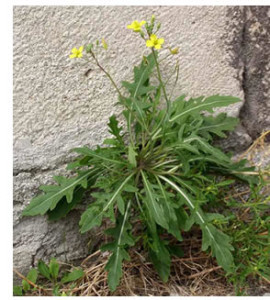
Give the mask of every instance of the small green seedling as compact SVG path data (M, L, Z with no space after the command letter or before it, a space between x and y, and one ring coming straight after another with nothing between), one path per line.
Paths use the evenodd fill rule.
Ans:
M37 269L33 268L28 272L27 277L28 281L24 279L22 281L22 286L13 286L13 296L23 296L28 292L30 293L39 289L44 289L41 283L45 279L50 282L51 287L52 286L54 296L65 296L71 293L68 291L60 291L64 286L64 284L79 280L81 278L85 275L81 268L76 268L70 272L66 272L60 276L60 268L59 264L55 258L51 258L48 266L43 260L39 260L38 264Z

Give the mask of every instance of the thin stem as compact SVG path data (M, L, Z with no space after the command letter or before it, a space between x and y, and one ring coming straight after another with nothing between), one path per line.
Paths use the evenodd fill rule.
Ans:
M165 98L167 106L167 113L169 110L169 100L167 96L166 90L163 83L160 70L158 60L157 62L157 57L154 49L152 48L151 48L154 58L157 70L158 76L159 81Z
M121 98L123 97L118 87L112 77L100 64L98 60L92 50L90 52L97 65L106 75L110 80L112 84L115 88Z
M105 68L101 66L93 51L92 50L90 51L91 55L95 61L96 65L100 68L100 70L104 72L109 79L119 95L120 98L124 98L120 90L110 74L109 73L109 72L104 69ZM134 147L134 141L132 136L132 132L131 125L129 124L128 128L131 141L132 146ZM132 112L127 106L127 108L130 112L131 115L132 113Z

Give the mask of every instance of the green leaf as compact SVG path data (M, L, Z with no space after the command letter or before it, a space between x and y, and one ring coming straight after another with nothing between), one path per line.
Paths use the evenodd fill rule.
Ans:
M207 141L200 137L195 135L191 135L191 136L185 139L184 138L184 143L191 143L195 141L196 142L199 144L200 148L203 152L211 154L218 159L229 163L231 162L229 157L224 153L220 150L210 145Z
M166 216L168 224L168 232L172 234L174 236L180 241L184 240L183 239L181 235L180 229L178 225L178 221L177 217L175 213L175 210L169 198L158 177L156 175L155 177L158 183L160 191L161 191L163 198L162 204L164 208L164 215Z
M131 202L129 199L125 213L123 216L119 216L116 227L108 229L106 233L115 238L114 242L105 245L100 249L103 251L110 250L112 254L109 259L108 263L106 265L105 269L109 271L108 276L108 282L110 290L114 291L119 283L120 279L122 276L122 262L124 259L129 260L129 256L125 248L125 247L134 245L134 240L129 232L133 228L128 222L128 218Z
M168 225L162 206L157 202L156 197L152 188L151 187L150 183L147 179L146 176L142 170L141 172L146 192L146 196L144 199L144 201L149 211L149 214L154 218L155 222L164 228L168 229Z
M250 175L249 171L250 172L252 172L256 169L253 167L245 167L245 164L247 164L247 160L242 160L236 163L232 163L231 161L227 162L222 161L214 157L210 156L207 156L203 155L205 156L200 156L194 157L189 159L189 163L190 162L198 161L209 162L208 166L211 171L215 171L220 173L223 174L230 174L238 178L251 184L258 184L258 176Z
M22 287L25 292L28 292L26 291L30 290L30 285L26 280L22 280Z
M55 258L51 258L49 265L49 269L51 277L55 280L57 279L59 271L59 265Z
M51 280L50 271L48 266L41 260L39 260L38 263L38 269L39 273L45 277L46 278L50 280Z
M93 44L91 43L87 45L86 48L86 52L89 53L90 53L93 47Z
M27 277L27 279L31 281L32 283L36 283L37 278L38 274L37 270L33 268L28 272Z
M138 192L138 188L130 184L126 183L124 187L123 186L123 191L129 192L132 193Z
M103 144L107 145L118 146L119 144L119 143L115 138L111 139L108 138L104 140L103 143Z
M125 143L123 141L122 135L121 137L120 133L123 128L124 127L118 127L118 122L115 115L112 115L109 120L111 121L108 124L109 128L110 128L109 132L114 135L121 144Z
M23 291L21 286L13 286L13 295L16 296L23 296Z
M73 194L76 187L79 186L86 188L87 186L87 178L93 174L94 170L88 170L90 171L83 172L75 178L68 178L57 176L53 177L59 185L57 186L53 185L43 186L39 187L46 193L33 199L28 206L24 209L23 214L25 216L32 216L40 214L42 215L46 213L49 209L53 210L61 199L65 197L68 203L72 202Z
M114 159L107 156L106 157L104 152L101 154L96 151L92 150L87 147L83 147L81 148L75 148L72 150L78 153L98 159L98 161L103 161L112 163L118 165L125 165L125 163L123 161L117 160ZM109 152L112 153L112 151Z
M127 88L133 98L136 98L145 94L155 88L150 86L149 85L149 77L155 65L154 57L152 53L145 58L141 63L139 67L134 67L134 82L132 83L128 83L130 82L123 81L122 84L125 88Z
M210 132L215 134L219 136L220 137L226 138L226 133L225 135L224 131L232 131L239 122L238 118L228 117L226 113L222 113L215 117L211 116L205 117L202 125L199 129L198 132L204 136L208 137L208 133Z
M234 266L234 259L232 255L231 251L233 251L233 248L230 243L231 241L230 237L215 228L212 224L209 224L202 227L203 238L202 241L202 249L203 251L207 250L207 249L210 245L213 253L213 256L216 257L218 264L223 267L223 269L229 272L233 270Z
M88 207L86 211L82 214L79 224L81 226L80 231L82 233L84 233L89 230L96 226L100 226L102 222L103 214L103 212L106 210L101 210L101 209L98 205L94 204Z
M66 216L73 208L82 201L83 197L84 194L86 190L80 186L79 186L75 188L73 195L72 201L68 204L64 196L60 201L59 201L54 210L50 211L50 210L47 212L49 221L55 221ZM92 175L92 176L88 178L88 184L87 188L91 187L94 183L95 185L96 180L100 174L99 170L97 170L97 172Z
M118 248L118 250L113 253L110 257L107 264L106 265L106 270L108 270L109 271L108 276L108 284L111 291L115 291L119 283L122 276L122 261L125 260L129 260L129 256L126 250L122 248Z
M54 221L58 220L63 217L67 215L77 204L81 202L82 199L85 192L85 189L81 188L77 188L74 192L72 202L69 203L68 204L64 196L60 201L59 201L54 210L50 211L47 212L48 216L48 218L50 221Z
M61 294L59 290L60 289L59 285L55 285L57 286L54 286L53 290L52 294L53 292L53 296L61 296Z
M232 184L235 183L235 180L226 180L216 183L216 186L221 187L227 186Z
M182 118L188 115L194 115L195 113L199 113L202 111L206 111L213 112L213 108L226 106L242 101L238 98L230 96L225 96L215 95L206 98L204 97L200 97L196 99L191 99L185 103L185 106L183 110L182 109L180 113L178 113L171 117L170 122L173 122Z
M159 237L158 240L158 250L153 252L153 248L149 250L149 254L150 258L153 263L154 266L163 282L167 282L170 274L170 269L171 261L170 254L164 242Z
M140 123L146 132L148 132L148 126L147 126L145 121L146 117L145 110L144 112L145 105L144 103L139 101L135 99L132 100L132 105L137 114L137 120L141 122Z
M131 146L133 145L129 145L128 150L128 159L130 163L133 167L136 167L137 165L137 163L136 159L137 153L135 152L133 147Z
M231 271L234 266L234 260L231 252L233 248L230 243L230 238L226 235L220 231L215 228L212 224L207 224L207 219L204 215L200 208L196 205L194 199L185 191L178 186L173 182L167 178L161 175L159 175L160 178L171 185L171 187L175 189L181 195L192 212L192 216L196 216L196 221L200 226L202 230L203 234L203 240L202 249L206 250L210 245L213 252L213 254L216 258L219 265L223 267L223 269L227 271Z
M118 195L117 198L117 206L121 214L123 215L125 211L125 204L123 199L122 196Z
M132 178L133 174L131 174L123 181L110 198L108 202L104 205L102 209L100 209L100 207L96 205L92 205L82 214L80 222L81 229L81 233L83 233L91 229L95 226L100 226L102 221L103 215L107 210L108 208L114 204L114 202L117 198L117 197L121 192L127 182Z
M63 277L61 281L62 283L66 283L70 282L75 281L83 277L84 275L84 273L82 269L79 268L72 271L73 272L68 273L65 275Z

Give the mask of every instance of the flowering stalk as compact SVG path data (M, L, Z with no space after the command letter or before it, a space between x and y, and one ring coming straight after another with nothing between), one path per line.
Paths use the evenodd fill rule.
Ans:
M100 69L100 70L104 72L111 82L113 86L114 86L120 97L121 98L123 97L117 85L110 74L104 69L105 68L101 66L93 51L91 50L90 49L90 53L94 60L95 60L96 64Z
M159 81L160 84L166 101L167 109L167 113L168 113L170 105L169 99L168 99L165 87L162 79L160 70L159 65L156 54L154 49L153 48L151 49L153 54L157 70L158 77Z

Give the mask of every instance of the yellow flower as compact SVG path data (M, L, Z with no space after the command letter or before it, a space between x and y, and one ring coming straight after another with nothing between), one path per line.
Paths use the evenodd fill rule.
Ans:
M135 32L139 32L141 31L141 27L147 22L145 21L138 22L137 20L133 21L132 23L126 27L129 29L131 29Z
M164 43L164 39L162 38L160 38L158 39L155 34L151 34L150 38L151 39L146 41L146 46L149 47L154 47L156 49L161 49L161 45Z
M84 48L82 45L79 49L75 48L74 48L71 50L72 54L68 57L73 58L79 58L83 57L83 54L82 53Z

